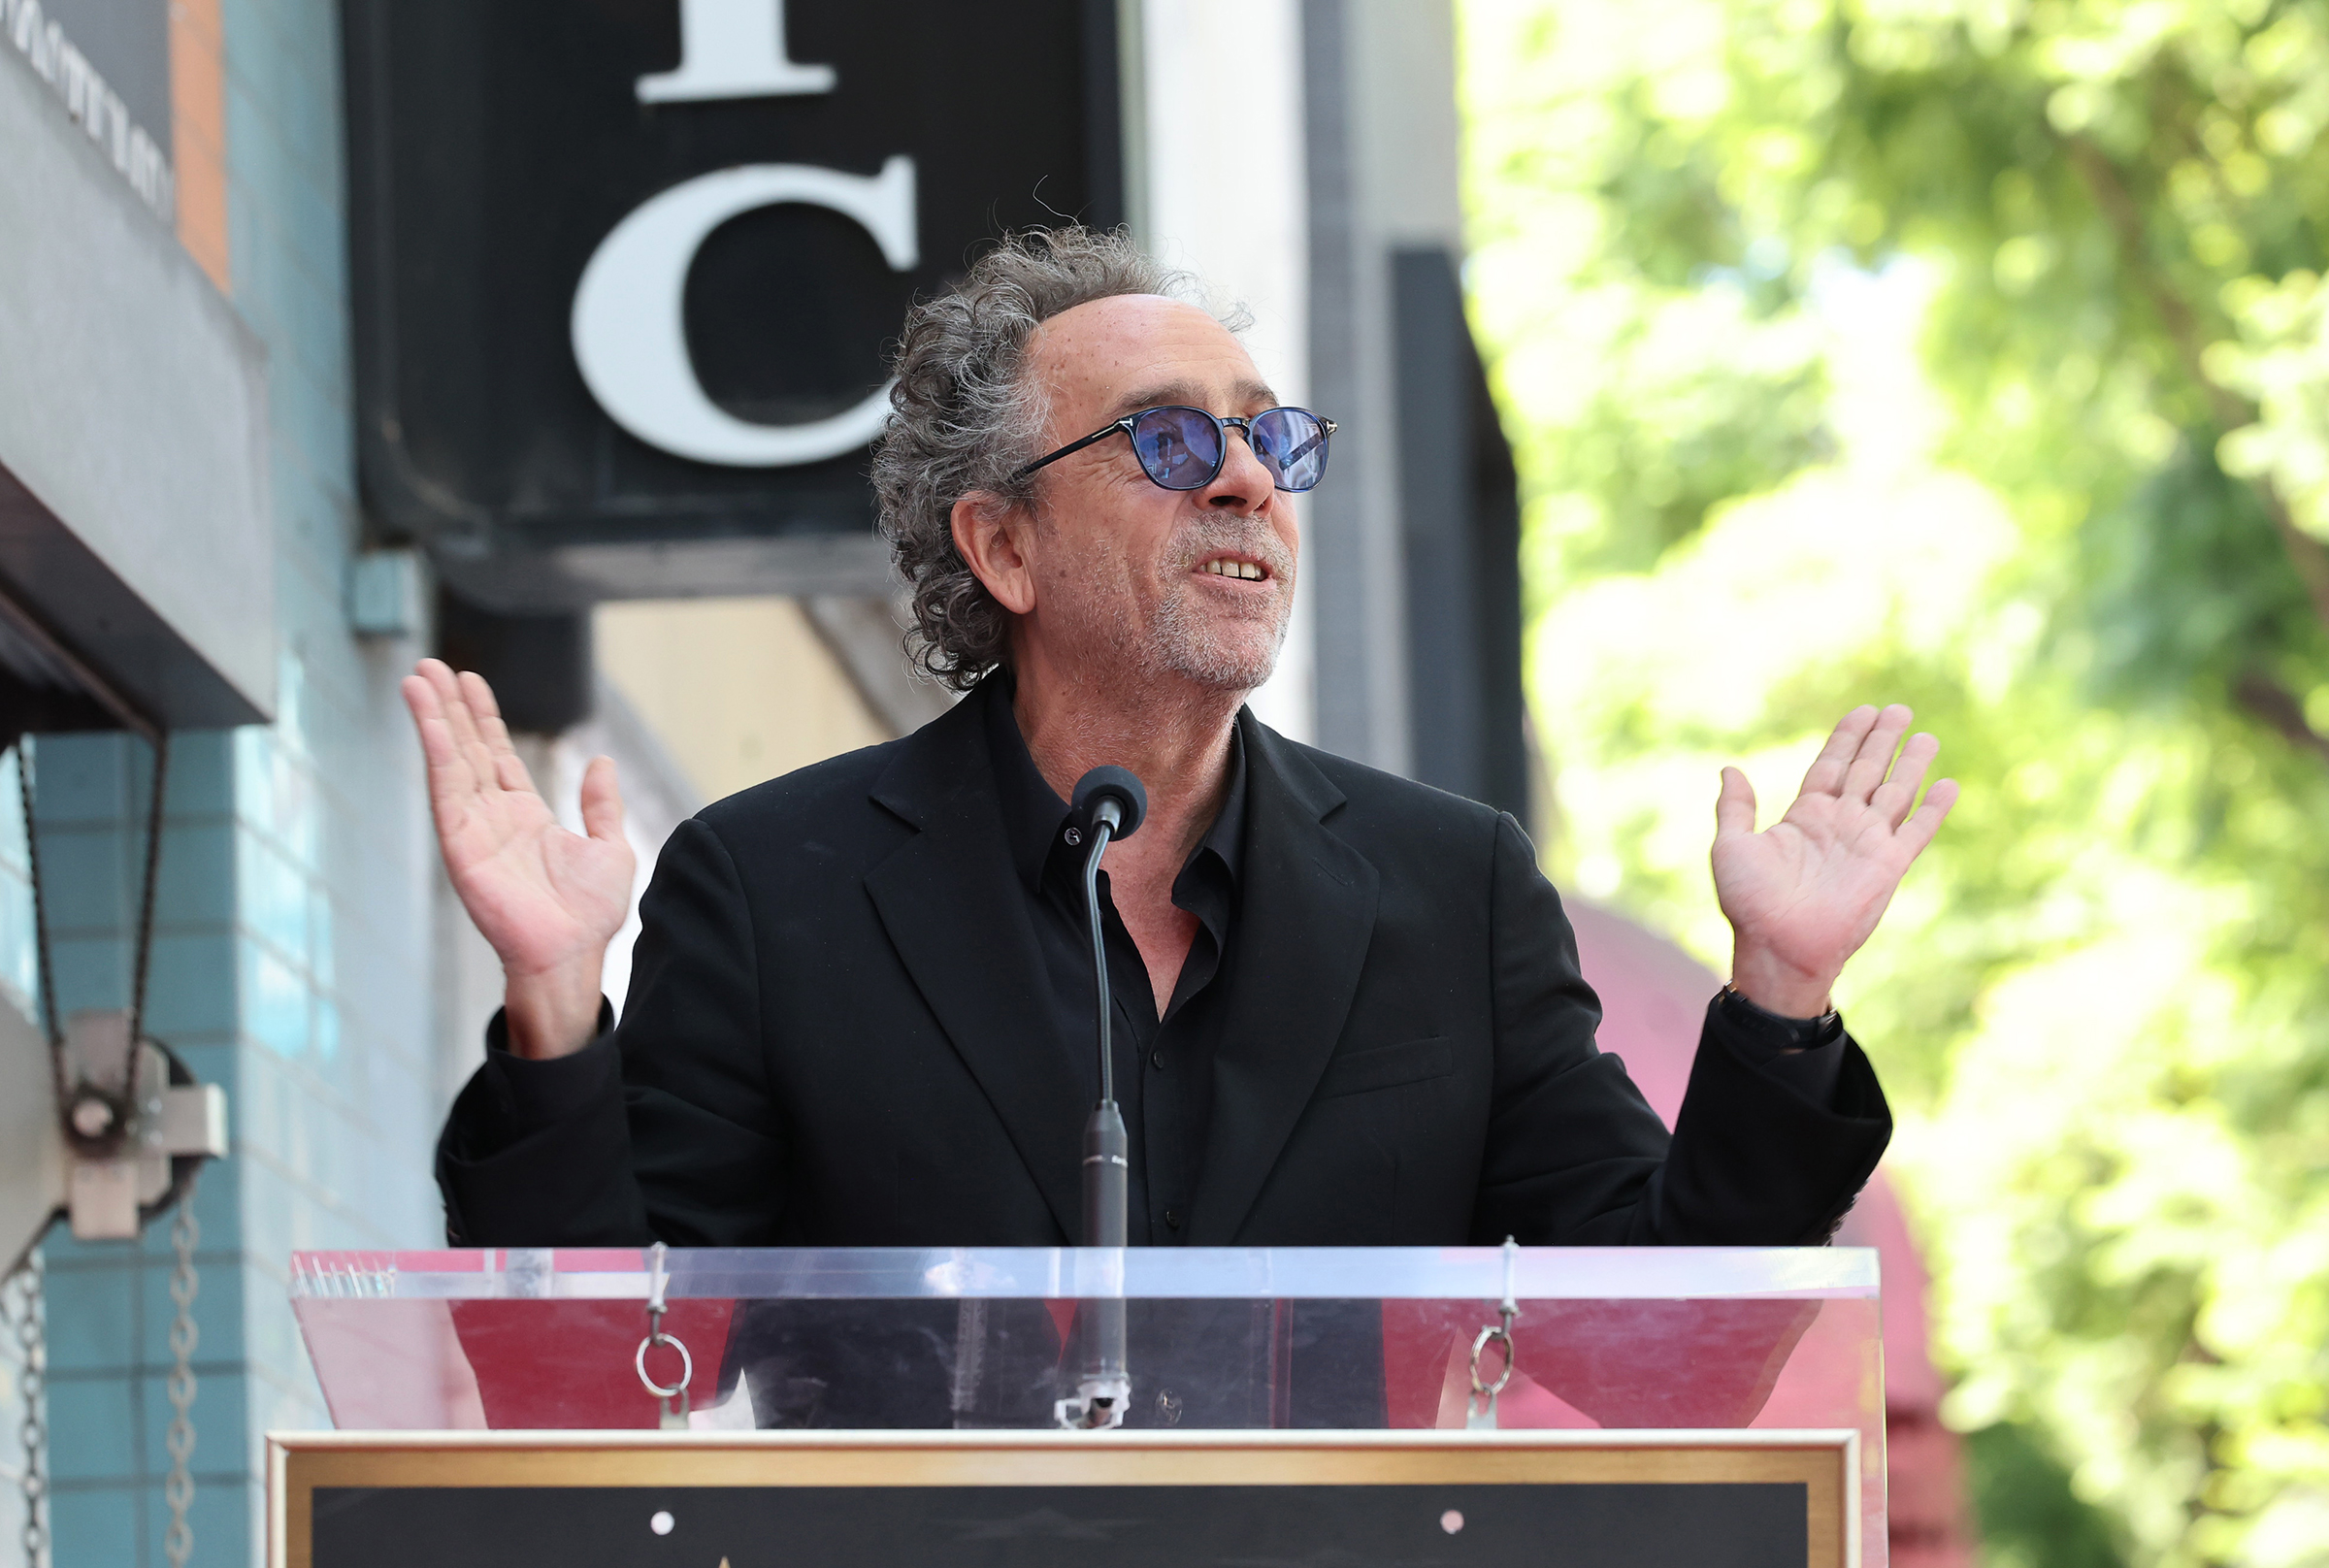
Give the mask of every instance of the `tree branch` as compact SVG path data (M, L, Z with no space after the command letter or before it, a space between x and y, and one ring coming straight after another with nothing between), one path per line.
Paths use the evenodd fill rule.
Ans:
M2329 761L2329 738L2312 728L2296 696L2279 682L2257 672L2248 672L2236 681L2233 694L2239 705L2297 746Z
M2247 401L2210 378L2202 366L2205 347L2197 315L2151 258L2142 212L2109 156L2085 137L2072 136L2061 140L2067 153L2116 235L2122 264L2149 297L2188 376L2207 395L2219 429L2228 432L2253 422L2258 412ZM2329 549L2298 526L2286 504L2269 477L2250 481L2321 624L2329 629Z

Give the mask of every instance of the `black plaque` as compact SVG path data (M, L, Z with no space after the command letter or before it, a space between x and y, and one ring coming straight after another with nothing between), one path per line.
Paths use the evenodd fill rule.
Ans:
M1862 1458L1852 1431L1542 1432L1321 1431L1111 1433L831 1431L812 1433L498 1432L284 1434L270 1438L270 1506L279 1568L548 1568L581 1562L614 1568L912 1563L937 1568L1219 1565L1223 1568L1560 1565L1564 1568L1847 1568L1860 1529Z
M1591 1485L645 1488L319 1488L314 1499L313 1568L711 1568L724 1559L733 1567L847 1568L875 1563L943 1568L1805 1568L1809 1551L1804 1485L1744 1482Z

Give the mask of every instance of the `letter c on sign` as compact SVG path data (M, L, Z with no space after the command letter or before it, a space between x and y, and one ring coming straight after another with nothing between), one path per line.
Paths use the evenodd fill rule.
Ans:
M584 269L574 302L570 333L577 365L596 401L618 425L650 445L696 461L737 467L781 467L816 462L849 452L874 439L890 412L888 384L838 415L801 424L771 425L738 419L710 401L696 374L685 341L683 303L686 278L701 245L720 224L750 211L790 202L822 206L854 219L875 239L894 272L917 266L914 162L903 155L889 158L877 177L860 177L807 165L749 165L691 179L649 199L624 218L601 243Z

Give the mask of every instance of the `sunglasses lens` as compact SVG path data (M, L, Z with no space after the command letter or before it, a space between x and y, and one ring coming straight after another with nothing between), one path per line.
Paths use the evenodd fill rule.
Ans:
M1324 475L1328 455L1328 437L1320 418L1304 409L1284 408L1267 410L1253 421L1251 428L1253 448L1279 489L1297 493L1312 489Z
M1160 486L1173 490L1196 490L1209 483L1220 471L1223 455L1223 428L1199 409L1182 408L1161 408L1144 411L1133 424L1132 440L1137 458L1146 474Z

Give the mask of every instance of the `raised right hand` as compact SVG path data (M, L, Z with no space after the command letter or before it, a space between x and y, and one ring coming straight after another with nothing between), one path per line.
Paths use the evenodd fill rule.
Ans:
M504 964L509 1047L518 1056L560 1057L585 1046L596 1034L605 949L628 917L636 858L622 831L622 806L611 759L594 758L581 782L583 835L561 828L512 747L490 688L482 678L427 658L401 685L426 755L432 811L448 876L467 912Z

